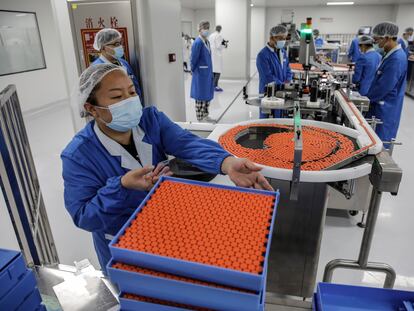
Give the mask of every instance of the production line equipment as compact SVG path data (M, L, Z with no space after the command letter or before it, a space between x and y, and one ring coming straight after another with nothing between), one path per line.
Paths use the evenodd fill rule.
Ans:
M228 151L236 157L247 158L261 166L263 175L269 179L273 187L280 190L281 195L269 262L268 281L268 291L288 295L311 297L314 289L319 258L320 246L328 201L329 189L334 188L343 194L351 197L357 186L354 181L368 177L373 187L372 196L368 198L370 209L379 203L377 188L384 186L381 191L397 193L402 173L387 152L383 150L383 144L355 104L349 99L346 90L340 89L332 92L331 102L335 122L320 121L311 119L301 119L301 100L294 100L292 106L293 118L267 119L253 120L231 125L217 125L209 137L218 142ZM363 268L368 266L367 257L372 237L372 232L375 222L371 218L376 217L373 213L369 213L364 236L368 235L361 249L366 259L362 266L353 263L352 268ZM391 267L379 264L374 271L384 271L387 275L386 287L391 287L395 275ZM330 271L336 268L331 266Z

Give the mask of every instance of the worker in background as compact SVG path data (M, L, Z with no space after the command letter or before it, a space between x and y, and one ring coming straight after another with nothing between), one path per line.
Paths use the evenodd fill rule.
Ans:
M190 37L189 35L182 33L182 39L183 57L183 66L184 72L192 72L189 70L190 52L191 44Z
M410 53L409 52L409 42L408 40L410 37L409 33L405 32L404 32L401 38L399 38L397 42L400 44L402 49L403 49L407 56L408 57Z
M317 47L322 47L324 44L324 40L321 36L320 38L320 33L318 29L314 29L313 32L314 40L316 48Z
M408 40L406 40L408 37L404 32L401 38L398 38L397 43L402 46L401 47L408 59L409 54L408 56Z
M215 92L221 92L224 90L218 86L218 82L222 71L223 61L223 57L222 52L226 46L226 42L223 38L221 34L222 26L218 25L216 27L216 31L209 36L209 41L211 49L212 57L213 70L214 82Z
M414 31L413 27L408 27L405 29L405 33L409 34L408 35L408 42L411 43L414 41Z
M382 57L378 52L376 52L373 46L374 42L373 38L367 35L363 35L359 37L359 47L361 55L356 62L355 67L355 71L353 77L352 82L357 85L357 89L361 95L366 96L373 81L378 67L381 61Z
M208 21L201 21L198 28L199 32L199 35L193 43L191 51L191 69L192 73L191 96L195 101L196 116L198 121L214 122L216 121L209 117L209 105L214 96L214 83L211 50L210 44L208 38L209 34L210 24Z
M267 44L258 54L256 60L256 64L259 74L259 93L263 94L267 84L274 82L280 86L285 83L289 83L292 79L292 73L290 68L289 61L285 48L287 33L288 33L287 28L283 25L277 25L270 30L270 36ZM282 116L281 110L274 109L272 112L273 117L277 118ZM261 111L259 116L263 118L269 117Z
M201 138L183 129L154 107L142 108L133 83L123 67L108 63L88 67L82 74L78 84L77 99L80 107L95 119L90 122L74 137L61 154L63 170L65 206L76 226L92 233L95 248L103 272L111 257L108 244L113 237L122 227L161 176L171 174L168 168L162 162L172 155L189 162L203 171L215 174L226 174L238 186L272 190L271 186L259 172L262 169L246 159L234 158L219 145L211 140Z
M407 58L405 53L397 42L398 30L398 26L391 22L382 22L374 27L372 31L376 49L380 51L384 51L384 56L378 68L373 82L367 94L371 102L370 111L369 109L368 117L374 116L384 122L376 126L376 131L381 140L388 142L397 136L403 103L406 84ZM384 144L387 149L389 144Z
M358 32L357 36L351 41L351 43L350 47L348 51L348 57L350 62L352 62L356 63L356 62L361 55L361 53L359 49L359 45L358 38L359 36L365 34L362 32L364 31L360 29Z
M137 78L133 71L131 66L124 58L124 48L122 44L122 34L115 29L111 28L104 28L95 35L93 48L101 53L100 57L95 60L92 64L94 65L104 63L112 63L123 67L127 72L129 76L133 82L137 93L142 100L142 95L140 86Z

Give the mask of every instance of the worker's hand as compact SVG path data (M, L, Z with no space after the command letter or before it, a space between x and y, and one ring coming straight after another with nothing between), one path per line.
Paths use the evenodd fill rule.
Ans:
M247 159L241 159L233 157L228 157L223 161L221 169L223 173L229 176L230 178L237 186L249 188L262 189L271 191L275 191L266 179L260 172L261 168L249 160Z
M149 191L159 179L163 175L169 176L172 174L167 166L159 165L154 170L154 166L147 166L143 168L139 169L132 170L127 173L121 178L121 182L122 186L128 189L138 190L145 191Z

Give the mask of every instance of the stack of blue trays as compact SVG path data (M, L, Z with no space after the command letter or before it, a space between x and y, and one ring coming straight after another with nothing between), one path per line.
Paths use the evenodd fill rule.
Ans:
M26 268L25 262L21 253L17 251L0 249L0 310L15 311L45 311L46 309L42 302L40 294L37 288L36 280L33 271Z
M170 311L187 310L215 310L238 311L263 311L265 303L267 262L271 240L271 233L268 238L263 271L260 275L204 264L125 249L117 247L116 244L140 211L146 204L161 183L165 180L195 185L256 193L273 196L275 204L270 229L272 233L279 193L237 188L184 180L167 177L163 177L149 194L137 210L131 217L110 244L112 259L107 266L108 274L112 282L116 283L120 291L120 302L122 310ZM130 269L120 268L119 264L138 269ZM113 265L118 262L118 266Z
M356 286L343 285L327 283L318 283L317 292L314 296L314 305L313 310L320 311L405 311L414 311L414 292L379 288L375 288Z

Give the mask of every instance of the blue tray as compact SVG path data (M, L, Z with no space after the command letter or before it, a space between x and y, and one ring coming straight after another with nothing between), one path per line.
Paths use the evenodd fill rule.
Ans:
M122 291L119 298L121 309L123 311L135 311L139 310L152 311L186 311L189 309L186 309L175 307L156 304L147 302L143 302L129 299L125 298L121 298L124 293ZM264 299L260 310L260 311L264 311L265 310L264 303ZM263 295L262 294L263 300L265 295ZM198 306L193 306L196 307Z
M17 309L21 303L27 299L36 287L36 280L34 275L32 271L28 270L23 277L16 286L5 295L0 301L0 310L12 311Z
M110 261L107 267L108 274L112 282L116 283L121 291L124 292L158 299L168 301L172 301L183 304L197 306L205 308L217 310L238 311L260 311L263 303L263 291L256 293L249 293L197 284L160 277L113 268L112 269L113 261Z
M2 299L19 281L27 270L25 262L21 253L17 251L2 249L0 249L0 299Z
M414 301L414 292L395 290L389 289L342 285L327 283L319 283L317 291L317 301L318 311L379 311L385 311L398 310L403 307L403 301Z
M42 300L38 289L36 287L27 299L21 304L19 306L16 310L16 311L20 311L37 310L41 307Z
M149 269L201 280L233 287L241 288L258 292L262 290L264 286L264 274L255 274L203 264L177 259L136 251L119 248L114 246L137 215L146 204L153 194L163 181L169 180L174 182L192 185L199 185L205 187L231 190L272 196L275 200L274 210L272 217L270 230L264 263L266 267L270 250L271 240L279 196L279 192L274 192L228 186L218 185L204 182L192 181L170 177L161 177L157 183L149 193L134 213L121 229L110 243L109 246L113 259L116 261L138 266Z

